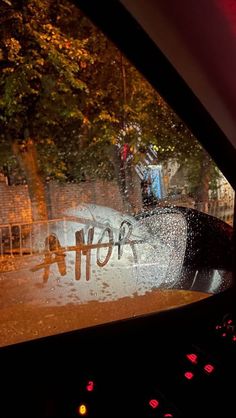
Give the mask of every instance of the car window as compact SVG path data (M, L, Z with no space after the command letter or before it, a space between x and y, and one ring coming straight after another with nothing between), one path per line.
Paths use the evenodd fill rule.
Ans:
M231 246L234 203L234 191L213 161L184 123L126 58L83 14L74 4L68 1L32 0L25 2L1 0L2 14L0 32L0 117L1 121L0 144L0 191L1 195L0 218L0 346L8 344L176 307L203 299L228 288L231 284Z

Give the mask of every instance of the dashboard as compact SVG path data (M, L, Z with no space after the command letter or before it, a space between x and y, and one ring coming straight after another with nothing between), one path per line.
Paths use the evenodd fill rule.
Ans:
M112 324L78 332L74 332L8 347L1 350L1 365L2 387L1 414L5 417L19 416L30 417L66 417L89 416L175 417L204 416L220 417L224 416L231 417L235 416L234 403L235 350L236 339L235 314L232 310L231 298L226 292L184 308Z

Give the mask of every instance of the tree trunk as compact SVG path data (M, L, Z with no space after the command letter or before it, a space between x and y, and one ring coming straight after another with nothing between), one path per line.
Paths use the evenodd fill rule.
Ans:
M38 165L37 160L37 153L35 145L32 139L28 138L23 143L19 143L15 141L12 146L13 151L18 161L21 168L25 174L28 186L29 195L31 202L32 215L33 221L46 220L48 219L45 191L43 182L40 174Z

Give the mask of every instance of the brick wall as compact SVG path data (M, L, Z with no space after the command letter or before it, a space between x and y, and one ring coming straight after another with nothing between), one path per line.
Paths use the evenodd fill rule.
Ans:
M4 183L0 183L0 224L19 222L31 222L32 218L31 211L31 206L29 197L28 192L28 185L9 186Z
M114 182L98 181L96 182L85 182L78 184L59 184L55 182L48 183L46 192L49 211L49 216L51 219L61 217L64 212L69 208L74 208L82 203L94 203L96 204L110 207L119 211L124 211L122 199L117 184ZM27 223L32 221L31 208L27 185L9 186L4 183L0 183L0 224L11 223L18 223L20 222ZM132 197L133 204L135 203L137 210L141 210L141 192L137 186L136 193Z
M122 212L125 210L118 186L115 182L96 181L98 182L85 182L78 184L60 184L53 182L47 184L47 201L49 209L49 217L53 219L62 217L69 208L74 208L83 203L93 203L115 209ZM31 206L27 185L9 186L3 182L0 182L0 224L29 223L32 221ZM213 209L211 201L209 205L208 213L218 217L232 225L233 213L233 204L229 207L222 206L219 201L215 201ZM140 211L142 207L142 203L140 187L135 184L133 189L135 192L130 196L136 211ZM191 207L195 207L195 203L190 201L185 201L182 197L181 201L169 199L169 204ZM163 204L168 204L166 199Z
M59 184L52 182L48 184L48 189L47 193L48 197L48 204L50 211L50 217L55 218L60 217L69 208L74 208L83 203L94 203L99 205L108 206L117 210L122 211L123 209L123 204L117 184L113 182L104 182L100 181L98 182L85 182L78 184Z

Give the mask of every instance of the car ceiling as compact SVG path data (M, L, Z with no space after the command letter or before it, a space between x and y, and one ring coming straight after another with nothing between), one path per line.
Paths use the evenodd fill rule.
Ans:
M121 2L139 23L180 74L216 122L236 149L236 26L236 2L231 0L122 0Z

